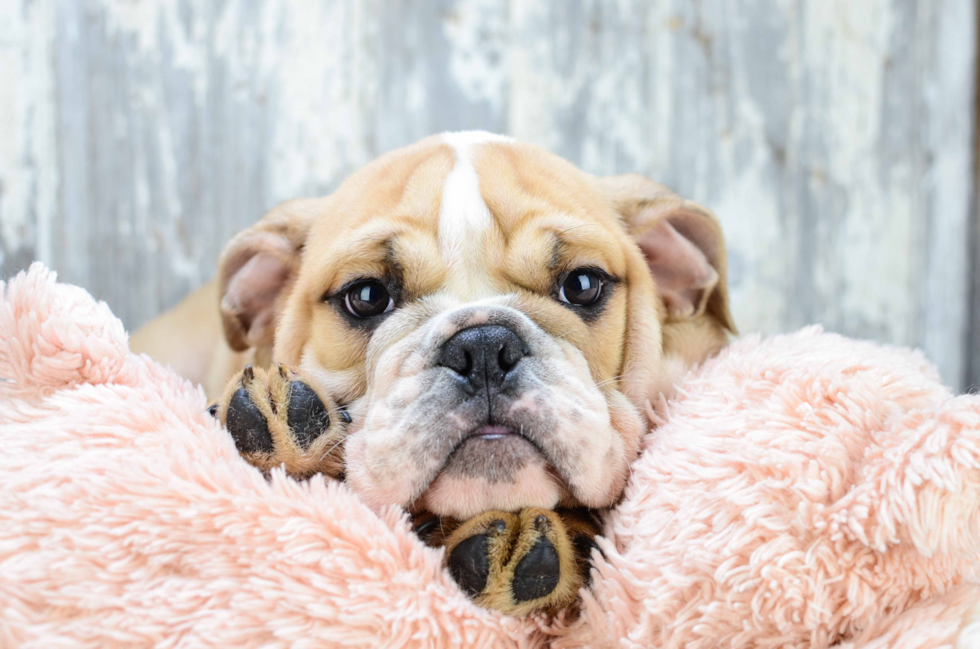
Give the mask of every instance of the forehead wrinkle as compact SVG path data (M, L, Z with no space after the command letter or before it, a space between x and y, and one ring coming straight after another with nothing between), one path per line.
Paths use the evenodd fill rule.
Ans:
M391 239L389 246L393 265L400 271L404 289L407 299L418 298L436 290L444 282L447 270L439 251L439 245L435 233L422 230L408 229Z
M559 262L556 267L573 263L586 263L590 258L600 263L601 267L614 275L622 277L626 270L622 244L614 235L598 224L592 223L582 223L565 228L552 227L552 232L559 243L556 249L559 254Z
M495 184L494 193L504 198L511 194L518 193L527 200L547 206L548 211L580 215L593 214L600 198L588 176L567 161L542 149L530 145L506 146L493 144L487 146L487 166L492 165L494 174L504 182ZM500 173L506 169L506 175Z
M358 276L369 275L386 272L385 263L390 243L398 233L397 225L389 222L370 222L351 233L347 239L342 238L336 241L333 246L325 251L324 258L327 262L310 281L308 292L315 298L338 289L343 283Z
M400 200L393 210L410 222L412 227L429 231L435 236L437 233L443 195L442 188L448 175L452 172L453 160L448 156L442 156L433 158L416 168L406 181Z
M533 220L515 232L508 252L511 274L520 273L525 279L536 278L522 284L526 287L534 286L542 291L544 283L555 279L555 274L583 265L594 265L618 277L626 271L621 247L617 239L600 226L592 227L597 224L579 221L564 215L554 215Z
M589 177L566 161L536 147L522 144L506 146L494 142L482 147L480 156L474 159L481 181L483 197L506 241L519 230L539 221L555 222L560 219L572 221L572 228L580 224L601 225L606 229L619 227L619 223L611 219L609 206L598 193ZM569 226L556 226L556 230L567 230Z
M507 240L517 231L540 222L558 223L554 229L560 231L601 222L605 225L606 218L595 219L603 211L597 203L600 198L588 177L564 160L530 145L506 146L492 142L481 149L481 155L473 160L480 175L484 199ZM571 225L561 224L561 220L570 221Z
M354 264L377 273L384 254L377 249L384 241L407 229L435 231L440 199L439 187L452 165L453 151L446 144L430 139L398 151L383 155L348 177L330 197L330 210L314 224L305 248L301 285L316 298L335 286L338 275Z
M431 211L433 199L438 204L438 191L424 191L439 185L452 166L453 153L451 148L441 143L429 143L425 145L417 145L383 155L353 174L341 184L335 194L344 204L344 212L355 215L359 221L398 211L420 194L436 194L431 198L420 202L430 204L423 207L424 211Z
M550 292L554 279L551 263L558 241L552 232L536 227L533 223L515 230L503 251L502 257L495 266L508 281L525 289L537 292Z

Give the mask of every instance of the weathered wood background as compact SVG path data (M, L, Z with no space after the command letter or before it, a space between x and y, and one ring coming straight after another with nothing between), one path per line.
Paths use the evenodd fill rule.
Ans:
M977 9L972 0L476 0L158 1L136 0L0 0L0 261L6 275L39 258L110 305L134 329L214 274L217 254L227 239L283 199L329 192L351 171L380 153L436 131L478 128L502 132L542 145L595 173L642 172L713 208L722 219L730 245L731 291L741 331L785 332L813 322L850 335L922 347L958 388L980 382L980 307L971 307L975 287L973 147Z

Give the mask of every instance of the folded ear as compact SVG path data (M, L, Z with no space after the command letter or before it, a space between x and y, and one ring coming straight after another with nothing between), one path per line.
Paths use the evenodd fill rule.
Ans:
M221 318L225 337L230 347L238 352L252 347L272 347L279 312L299 269L303 247L313 219L324 210L324 198L292 200L275 207L253 226L235 236L225 247L220 258L218 271Z
M690 320L706 315L734 334L735 328L729 309L726 275L726 254L723 234L717 218L704 207L680 197L664 187L637 174L599 178L599 183L643 253L666 310L668 323Z

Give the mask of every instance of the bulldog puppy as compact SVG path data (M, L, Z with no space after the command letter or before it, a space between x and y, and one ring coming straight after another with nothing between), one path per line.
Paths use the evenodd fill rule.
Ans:
M617 503L649 423L646 412L687 368L720 350L734 328L728 309L724 242L718 222L707 210L638 175L598 178L539 148L487 133L468 132L438 135L383 156L349 177L330 197L286 202L228 243L220 261L216 291L226 348L213 351L214 362L186 366L191 379L208 381L227 372L213 365L265 359L269 368L241 364L210 410L226 425L244 458L265 471L280 465L297 478L321 472L344 480L374 509L396 504L414 514L420 537L444 548L449 572L478 603L516 615L559 609L573 601L586 579L597 522L592 513ZM148 330L186 333L198 307L181 307ZM170 354L158 340L157 356Z

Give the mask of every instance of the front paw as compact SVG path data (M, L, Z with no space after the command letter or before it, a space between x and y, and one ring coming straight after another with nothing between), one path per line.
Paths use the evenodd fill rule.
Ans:
M344 427L350 421L345 411L338 409L332 400L320 393L299 375L280 364L268 371L248 366L227 385L220 398L209 408L209 412L225 424L242 456L252 464L265 471L280 465L292 476L304 478L320 472L337 478L342 475L342 444Z
M447 567L461 588L482 606L516 616L539 612L554 612L572 603L587 580L592 541L598 529L589 516L575 512L558 512L531 508L515 513L490 511L468 520L453 531L445 541Z

